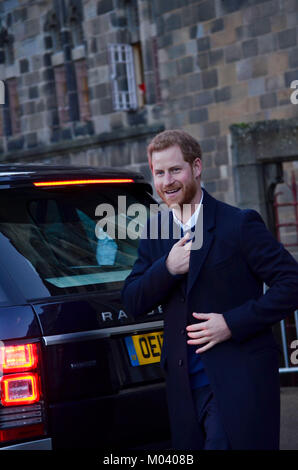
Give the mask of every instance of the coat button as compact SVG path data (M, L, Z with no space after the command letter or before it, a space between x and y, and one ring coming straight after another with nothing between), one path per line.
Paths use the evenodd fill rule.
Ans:
M183 335L185 335L185 330L183 328L181 331L181 335L185 336Z
M178 365L181 366L183 365L183 361L181 358L178 362Z
M185 301L185 297L182 296L180 299L183 304Z

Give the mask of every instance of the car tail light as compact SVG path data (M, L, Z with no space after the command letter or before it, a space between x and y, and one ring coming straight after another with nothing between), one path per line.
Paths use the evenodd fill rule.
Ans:
M33 373L28 374L18 374L8 375L1 378L1 401L4 406L19 405L30 404L38 402L40 398L40 393L38 375Z
M42 400L42 383L40 375L40 347L39 343L27 343L23 344L5 345L0 347L0 371L3 370L3 375L0 379L0 443L15 440L26 439L35 436L40 436L45 433L44 414L44 404Z
M73 180L55 181L33 182L34 186L39 187L40 187L63 186L89 184L103 184L134 183L134 180L130 178L120 178L116 179L91 179Z
M24 344L12 346L7 346L1 347L0 357L1 359L2 369L4 373L9 372L14 372L24 370L29 370L34 369L37 365L38 360L37 349L37 345L33 343L34 344Z

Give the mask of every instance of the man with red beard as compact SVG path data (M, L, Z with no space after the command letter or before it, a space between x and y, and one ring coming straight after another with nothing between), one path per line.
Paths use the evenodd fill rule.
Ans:
M269 233L258 213L252 210L241 210L216 200L201 188L202 163L199 143L187 133L179 130L170 130L157 135L148 146L148 157L156 191L171 210L169 225L175 224L181 229L181 238L177 243L171 231L168 239L144 237L140 240L138 258L123 288L123 301L127 310L136 317L162 304L164 313L164 339L161 362L165 372L172 441L174 449L279 449L279 400L278 347L273 338L271 327L298 307L298 265L288 252ZM203 244L197 248L191 235L193 231L196 238L198 225L203 234ZM263 281L271 288L263 296Z

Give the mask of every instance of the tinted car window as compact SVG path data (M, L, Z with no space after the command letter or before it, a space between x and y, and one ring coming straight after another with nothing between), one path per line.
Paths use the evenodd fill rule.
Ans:
M55 189L24 189L2 190L0 194L1 201L0 216L0 231L29 263L32 269L41 279L50 295L60 295L66 293L78 293L96 290L107 290L120 287L132 268L137 255L138 238L149 214L148 207L152 200L137 189L137 185L124 187L119 186L83 187ZM137 209L139 203L142 210L127 215L130 207ZM36 298L35 292L25 292L25 298Z

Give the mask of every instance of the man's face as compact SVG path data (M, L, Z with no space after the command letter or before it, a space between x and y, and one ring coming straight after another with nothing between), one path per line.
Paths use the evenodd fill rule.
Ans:
M201 196L200 177L202 168L200 159L198 158L191 164L184 160L180 147L173 146L164 150L152 153L151 169L153 174L154 184L157 192L161 198L169 207L173 207L178 204L181 208L183 204L199 203Z

